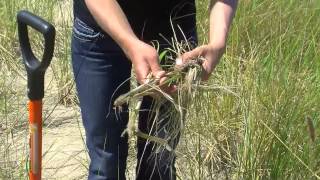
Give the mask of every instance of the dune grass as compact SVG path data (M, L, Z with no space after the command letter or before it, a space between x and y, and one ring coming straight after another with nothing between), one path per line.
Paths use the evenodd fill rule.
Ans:
M320 124L320 96L319 92L320 84L320 4L318 0L311 0L302 2L291 0L244 0L239 2L237 13L230 34L226 53L208 83L209 90L196 93L187 114L184 134L176 151L178 157L177 170L179 179L320 179L320 142L319 138ZM13 0L0 2L0 154L0 179L25 179L25 160L28 139L22 135L27 135L25 86L26 82L25 75L19 52L15 18L18 9L28 9L45 18L54 24L58 30L55 53L50 70L52 78L46 87L47 98L46 103L52 107L59 103L71 106L74 99L73 86L70 65L70 52L71 12L64 5L69 5L61 1L40 0L35 3L31 0ZM198 31L201 44L207 42L208 20L208 8L209 0L197 0ZM41 55L41 37L36 36L33 45L36 52ZM46 117L55 108L49 108L45 115Z
M318 179L320 170L319 153L319 138L310 138L310 134L316 134L319 129L319 63L319 26L319 2L313 1L302 3L295 1L241 1L239 6L233 27L230 36L226 54L209 83L225 86L234 87L238 97L218 92L203 93L194 106L195 110L189 113L190 124L188 125L187 136L184 140L188 140L183 147L190 147L188 156L183 153L190 165L182 174L186 174L188 170L193 169L193 178L216 179L212 175L218 172L232 179Z

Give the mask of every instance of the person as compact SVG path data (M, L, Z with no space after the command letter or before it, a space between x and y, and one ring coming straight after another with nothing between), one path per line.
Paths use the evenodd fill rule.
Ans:
M130 85L131 67L133 66L137 80L140 84L144 84L149 73L160 80L160 85L167 73L161 69L157 50L150 43L156 39L161 49L171 46L166 42L175 36L179 42L186 39L196 45L197 41L196 26L196 14L195 0L88 0L74 0L74 21L71 47L72 53L72 64L86 136L86 143L90 159L88 180L115 179L125 179L126 163L128 152L128 137L121 135L128 121L128 107L123 107L123 111L114 111L112 105L114 100L120 95L129 91ZM203 56L205 60L203 64L203 80L207 80L224 53L229 28L236 10L237 0L220 0L210 2L210 24L209 43L198 47L177 57L177 64L181 64L195 57ZM174 161L169 161L165 156L154 159L149 157L152 152L152 143L138 137L137 148L137 155L138 161L136 179L142 180L153 179L162 179L167 180L176 179ZM140 130L147 133L150 129L149 124L148 111L142 111L139 115L139 122L138 126ZM146 109L150 108L153 100L149 97L144 97L141 108Z

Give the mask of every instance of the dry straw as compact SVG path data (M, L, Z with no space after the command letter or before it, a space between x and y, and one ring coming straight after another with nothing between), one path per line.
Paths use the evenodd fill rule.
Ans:
M191 103L193 97L200 87L203 57L199 57L191 60L184 64L179 66L175 65L175 60L183 53L191 50L192 46L186 39L180 43L175 34L171 41L166 40L168 44L170 44L172 48L167 48L160 53L159 58L161 62L165 61L161 67L167 71L166 79L161 86L167 86L176 85L177 91L173 94L169 94L162 90L159 85L159 79L154 78L151 74L149 75L146 83L132 89L127 93L120 96L115 100L114 105L115 107L119 107L130 102L130 104L135 104L135 107L131 113L134 117L130 117L127 127L123 133L123 135L128 132L129 136L135 135L153 142L156 146L154 151L158 153L166 150L173 153L176 145L175 141L182 135L185 121L184 122L188 107ZM137 126L137 115L140 109L142 98L145 96L151 96L153 99L153 104L151 110L152 114L148 117L153 118L149 122L153 122L149 134L144 133L139 130Z

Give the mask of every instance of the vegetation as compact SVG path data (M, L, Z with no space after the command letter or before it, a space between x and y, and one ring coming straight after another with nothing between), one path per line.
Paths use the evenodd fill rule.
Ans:
M320 179L320 95L319 91L320 83L320 2L316 0L309 0L302 3L294 0L242 0L239 4L230 35L226 53L207 84L207 90L195 93L187 114L184 132L176 152L178 157L176 167L180 179ZM45 125L52 123L47 118L57 105L76 106L74 101L75 97L70 65L71 2L58 0L23 0L0 1L0 150L0 179L26 179L25 166L28 148L26 103L25 91L26 77L20 56L15 19L18 9L28 9L43 17L54 24L58 31L56 43L55 57L49 70L50 81L46 83L46 92L45 103L49 108L45 112ZM207 42L208 20L208 8L209 0L198 0L198 31L201 44ZM42 37L32 32L33 40L32 44L38 56L42 53Z

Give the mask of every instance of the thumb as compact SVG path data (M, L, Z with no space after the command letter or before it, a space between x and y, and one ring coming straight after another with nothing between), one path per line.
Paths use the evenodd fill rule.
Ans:
M163 77L165 74L165 73L161 68L159 63L158 62L158 58L154 58L154 59L151 60L153 61L149 61L149 63L151 70L153 76L158 79L159 78Z
M202 46L198 47L188 52L184 53L181 57L182 61L185 62L189 60L197 58L202 54L204 50Z
M207 81L209 78L211 74L214 69L214 65L212 64L206 59L202 64L203 71L202 72L202 79L203 81Z
M157 71L154 75L155 78L158 79L159 79L165 76L166 72L165 74L165 71L161 70L159 71Z

